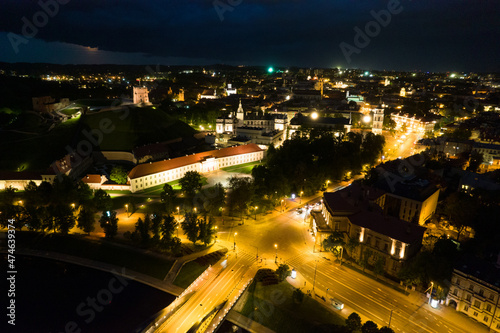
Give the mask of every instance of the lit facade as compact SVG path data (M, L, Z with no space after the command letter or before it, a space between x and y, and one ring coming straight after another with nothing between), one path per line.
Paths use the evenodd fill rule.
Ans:
M262 160L264 156L264 151L255 144L249 144L240 146L226 148L199 153L162 161L142 164L136 166L130 171L128 176L130 185L130 192L136 192L182 178L187 171L196 171L202 173L206 173L219 170L221 168Z
M138 104L142 103L147 104L149 103L149 92L147 88L145 87L133 87L133 102L134 104Z
M415 115L411 116L407 114L396 113L391 115L391 119L395 122L396 125L395 130L401 130L405 128L409 132L413 132L422 135L428 132L432 132L437 121L428 119L416 117Z
M395 276L401 267L403 262L419 251L425 228L399 219L394 217L385 215L379 207L384 197L384 192L371 188L364 188L358 185L352 185L340 191L329 193L324 193L321 211L310 213L313 217L313 228L316 239L316 247L321 247L322 241L335 231L344 233L344 243L348 244L351 239L357 240L360 244L353 249L345 249L352 258L359 260L368 253L372 253L366 262L370 265L374 265L378 261L382 261L384 269L388 274Z
M450 289L446 301L447 305L455 308L456 311L463 313L468 316L489 327L490 331L500 332L500 308L499 304L500 296L500 269L493 266L489 267L488 272L483 271L485 266L478 268L473 262L472 265L465 265L459 268L454 269L452 276ZM479 276L485 273L490 277L488 281Z

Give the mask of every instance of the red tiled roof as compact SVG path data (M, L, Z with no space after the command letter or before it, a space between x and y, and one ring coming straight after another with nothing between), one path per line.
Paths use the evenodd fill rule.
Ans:
M148 163L138 165L131 170L128 175L130 179L133 179L169 170L200 162L205 159L212 157L219 158L250 153L262 151L262 149L255 144L248 144L239 146L226 148L199 153L163 161Z
M88 174L82 178L82 182L87 184L94 183L101 184L102 180L101 179L101 175L97 174Z

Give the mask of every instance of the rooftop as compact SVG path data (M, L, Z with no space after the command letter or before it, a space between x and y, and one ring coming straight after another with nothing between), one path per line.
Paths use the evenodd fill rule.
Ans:
M138 165L131 170L128 175L130 179L133 179L157 173L201 162L210 157L219 158L262 151L257 144L249 144L246 145L231 147L203 152L167 160L142 164Z

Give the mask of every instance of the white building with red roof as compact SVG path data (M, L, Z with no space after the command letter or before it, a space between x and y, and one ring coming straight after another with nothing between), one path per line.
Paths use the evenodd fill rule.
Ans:
M135 166L128 174L131 192L135 192L156 186L182 178L187 171L196 171L202 173L206 173L219 170L221 168L247 163L259 161L263 159L265 151L255 144L246 145L231 147L194 154L162 161L146 163Z

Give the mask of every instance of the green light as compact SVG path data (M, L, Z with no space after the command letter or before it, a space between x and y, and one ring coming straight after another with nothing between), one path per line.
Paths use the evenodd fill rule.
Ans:
M370 75L369 74L369 72L367 71L363 74L366 76Z
M269 73L273 73L274 72L274 68L273 67L269 67L268 70Z

